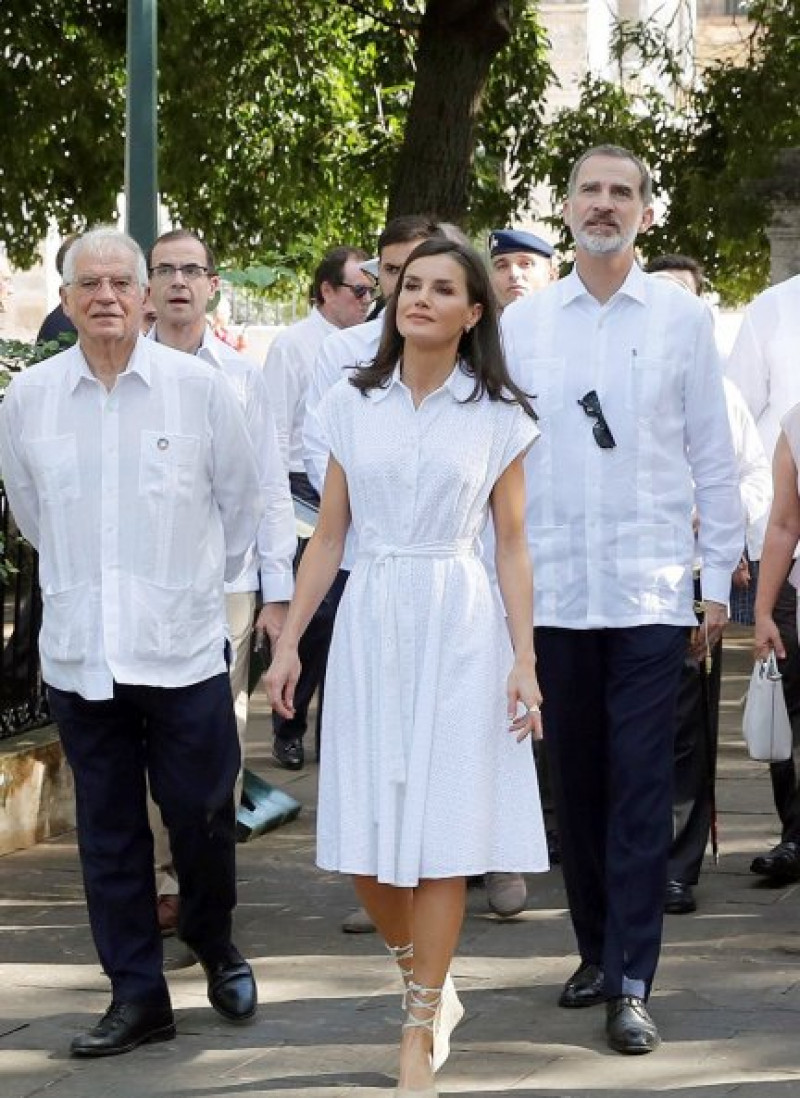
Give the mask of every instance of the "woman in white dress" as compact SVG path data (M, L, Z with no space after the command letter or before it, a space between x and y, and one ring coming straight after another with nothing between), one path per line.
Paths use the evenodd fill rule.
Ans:
M331 450L318 524L298 572L296 592L267 677L268 693L277 711L289 717L299 669L297 641L336 573L351 520L359 550L336 620L326 680L320 777L317 861L321 867L352 874L357 894L400 966L406 987L398 1095L435 1096L433 1073L447 1058L450 1032L463 1013L448 972L463 918L466 877L491 872L528 872L548 868L532 753L524 737L542 735L533 647L532 580L525 530L524 455L538 435L530 403L508 378L498 335L492 291L482 260L472 249L453 241L432 238L409 256L387 311L383 338L375 361L336 385L319 405ZM502 606L479 556L479 535L490 508L496 533L496 566Z

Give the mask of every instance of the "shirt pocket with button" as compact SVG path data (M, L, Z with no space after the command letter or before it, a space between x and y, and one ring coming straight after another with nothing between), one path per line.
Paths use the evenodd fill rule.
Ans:
M92 590L88 583L82 583L62 590L43 592L43 615L39 641L40 649L44 657L55 663L81 663L88 655L88 636Z
M671 523L651 523L629 522L617 524L616 554L618 585L614 600L622 614L648 614L655 615L674 612L686 605L685 586L691 582L692 562L692 540L690 528L681 536Z
M541 358L528 357L521 359L518 383L529 396L535 411L540 418L547 419L562 409L564 404L565 359L561 357Z
M141 578L132 577L130 583L130 616L129 641L131 654L137 659L154 660L191 660L207 648L214 638L209 636L209 624L213 619L213 615L197 613L197 595L188 582L182 587L166 587ZM223 614L220 608L220 636L224 630ZM222 597L219 593L220 607Z
M191 496L194 485L200 441L198 437L146 430L141 432L141 442L139 472L139 493L145 495L158 495Z
M29 450L29 460L33 473L40 501L45 506L60 506L66 502L80 498L80 476L78 464L77 440L74 434L40 437L32 441Z
M667 358L644 357L633 355L631 361L628 384L626 389L625 404L627 410L639 419L650 419L669 411L671 395L675 389L677 373L673 363Z
M146 430L141 432L138 485L140 504L140 521L138 525L136 574L167 586L180 587L190 582L193 571L190 558L198 550L197 539L203 532L195 530L193 499L198 489L197 471L200 453L200 439L194 436Z

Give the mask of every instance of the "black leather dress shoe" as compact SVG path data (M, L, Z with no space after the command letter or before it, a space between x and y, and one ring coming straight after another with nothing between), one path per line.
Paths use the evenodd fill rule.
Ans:
M298 739L292 740L284 740L274 737L273 742L272 755L274 760L285 769L296 771L302 769L304 765L304 749L302 740Z
M800 880L800 844L793 841L786 841L779 844L766 854L758 856L752 861L750 868L752 873L766 877L773 881L785 883L794 882Z
M101 1057L125 1053L144 1043L171 1040L177 1035L171 1006L154 1006L135 1002L127 1003L112 1002L104 1017L89 1031L74 1038L70 1047L71 1055L77 1057Z
M667 882L665 893L664 912L671 914L681 914L694 912L697 906L691 885L677 880L672 880Z
M257 988L251 967L233 946L230 946L223 956L210 962L201 957L200 961L205 971L208 983L208 999L216 1011L227 1020L234 1022L246 1021L255 1015L257 1003Z
M558 1000L558 1005L567 1008L579 1008L593 1006L605 1000L606 996L604 990L604 972L598 965L584 961L566 982Z
M632 1055L649 1053L657 1048L660 1043L660 1036L643 999L635 996L625 995L609 999L607 1003L606 1035L609 1047L618 1052Z

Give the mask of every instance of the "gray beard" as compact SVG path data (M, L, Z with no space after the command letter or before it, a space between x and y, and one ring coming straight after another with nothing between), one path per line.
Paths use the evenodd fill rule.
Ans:
M575 242L582 249L592 255L607 255L618 254L624 251L633 244L638 234L638 229L633 229L628 234L616 233L609 235L599 235L583 229L577 229L574 233Z

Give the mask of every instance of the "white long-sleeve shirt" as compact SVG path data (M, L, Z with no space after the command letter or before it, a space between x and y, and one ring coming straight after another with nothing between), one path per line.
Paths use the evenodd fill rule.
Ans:
M322 398L346 373L373 360L377 352L383 330L384 314L375 319L334 333L324 340L317 355L306 396L305 418L303 428L303 458L307 474L313 486L321 495L329 456L329 446L317 410Z
M737 385L756 423L767 457L771 462L781 429L781 419L800 399L800 274L769 288L755 298L745 311L739 333L726 364L725 374Z
M262 514L259 469L240 407L225 376L194 358L140 337L126 368L110 392L93 376L78 345L25 371L13 380L0 407L0 465L9 502L21 532L39 552L39 576L44 610L39 643L44 681L92 700L112 698L114 681L163 687L185 686L225 672L224 643L226 632L223 579L239 576Z
M535 624L585 629L656 624L692 625L693 504L696 499L700 523L699 546L704 564L703 593L707 599L727 603L731 574L741 555L744 537L736 469L711 316L703 303L679 287L644 273L635 264L620 290L604 305L589 294L576 271L547 289L507 307L500 324L512 377L529 393L540 416L541 438L526 459L527 525L535 572ZM601 450L593 436L593 423L577 401L594 389L617 446Z
M293 563L297 545L295 517L287 473L281 457L271 403L261 371L253 362L214 335L210 328L206 327L202 344L196 353L198 358L221 371L233 388L244 414L246 424L259 463L263 510L254 545L249 552L240 576L225 586L226 593L261 590L263 602L290 601L294 587ZM155 325L149 333L149 337L158 339Z
M750 560L760 560L772 498L772 485L771 468L753 418L739 390L728 378L724 378L723 383L735 457L737 464L739 489L746 528L746 543Z
M305 414L306 396L318 352L325 339L340 330L326 318L315 306L307 317L293 324L276 336L268 351L264 364L264 373L275 421L282 458L288 471L294 473L304 473L303 448L303 422Z

